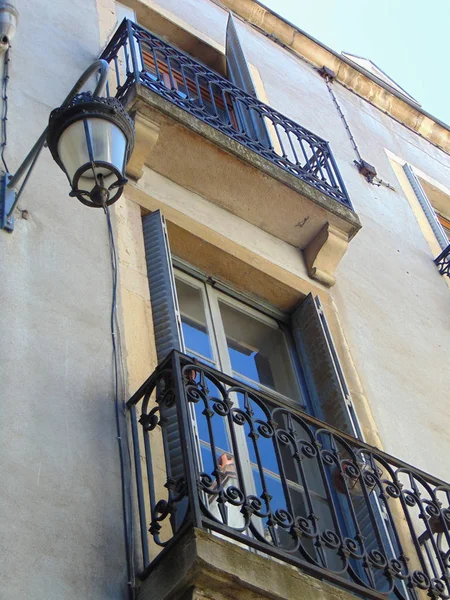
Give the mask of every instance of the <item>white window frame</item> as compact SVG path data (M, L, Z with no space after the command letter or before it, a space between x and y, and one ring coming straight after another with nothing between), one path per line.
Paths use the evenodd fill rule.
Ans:
M443 250L449 245L450 241L446 232L439 221L436 211L427 196L412 166L405 162L403 169L407 177L413 191L422 209L436 239L442 250Z
M205 318L216 369L231 377L237 379L233 372L229 355L225 331L223 326L219 303L222 302L260 322L282 332L286 351L296 390L295 398L291 398L243 375L239 374L239 378L244 383L284 403L302 410L306 409L307 405L302 394L303 390L297 368L292 357L291 341L276 319L262 312L257 308L253 308L246 303L214 287L208 280L198 278L174 267L175 278L201 291L203 301L205 309ZM190 351L201 360L205 360L207 364L211 361L198 353ZM186 348L186 344L183 338L183 347Z

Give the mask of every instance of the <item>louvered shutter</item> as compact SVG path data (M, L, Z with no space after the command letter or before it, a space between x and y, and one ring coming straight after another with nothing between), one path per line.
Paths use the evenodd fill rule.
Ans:
M143 217L143 229L150 297L153 316L156 350L159 364L174 349L184 351L180 315L179 311L167 231L164 217L159 210ZM176 405L169 408L162 407L161 416L166 422L163 428L163 435L168 476L175 481L185 476L181 448L181 442L177 420ZM179 525L184 511L180 510L175 523Z
M443 250L449 245L449 239L438 219L434 209L429 200L411 166L407 164L404 164L403 169L416 196L432 230L442 250Z
M303 367L309 393L317 416L340 430L355 437L362 437L343 373L326 319L319 300L310 294L295 311L292 318L292 330L296 345ZM381 549L375 533L365 499L361 497L352 497L353 509L362 535L365 540L365 547L367 552L377 549ZM381 532L384 546L389 549L388 534L383 523L384 519L375 498L372 498L372 509ZM345 503L336 495L335 502L341 503L344 522L347 524L349 534L354 535L354 526ZM357 561L353 566L363 578L364 574ZM382 575L376 572L375 579L381 579Z
M230 12L227 24L226 37L227 76L230 81L243 90L256 98L257 94L238 34L235 19ZM270 142L266 127L260 113L250 109L241 102L235 101L235 108L242 127L245 131L253 140L261 142L266 147L270 147Z
M358 427L351 403L349 394L325 317L318 298L315 298L310 294L296 310L292 317L292 331L298 352L304 369L307 387L310 395L314 411L317 417L322 419L350 435L358 436Z
M158 362L162 361L173 349L183 351L182 330L169 244L164 216L158 210L143 217L143 229L147 268L155 334L155 339Z

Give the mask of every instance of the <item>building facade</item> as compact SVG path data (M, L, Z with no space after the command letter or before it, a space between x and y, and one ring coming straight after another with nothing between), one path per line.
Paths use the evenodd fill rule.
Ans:
M209 598L396 598L407 600L450 597L450 467L449 334L450 128L433 117L369 60L337 54L253 0L84 0L55 3L39 0L31 4L17 1L18 27L10 48L3 51L3 171L14 172L82 71L100 56L111 66L106 94L119 98L136 123L135 147L127 169L128 183L120 200L111 207L112 237L103 209L89 210L69 195L67 183L48 153L42 153L14 213L14 232L1 231L1 446L2 516L0 524L1 599Z

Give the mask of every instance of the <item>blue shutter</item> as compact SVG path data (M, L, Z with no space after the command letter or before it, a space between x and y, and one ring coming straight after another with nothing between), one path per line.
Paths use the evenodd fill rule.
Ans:
M235 20L230 12L227 24L226 35L226 48L227 70L228 78L236 85L248 93L256 97L257 95L244 53L238 35Z
M159 364L173 349L182 351L183 347L180 315L179 311L167 232L164 216L158 210L143 217L143 229L147 268L155 334L157 356Z
M344 432L355 437L362 437L343 373L326 319L318 297L314 298L310 293L293 315L292 320L292 331L305 374L308 389L318 417ZM366 502L363 497L352 497L352 504L359 529L364 539L366 553L376 550L382 550L376 536ZM376 499L372 496L371 501L372 510L379 527L384 547L390 551L391 545L387 525ZM350 536L355 535L354 525L344 501L336 495L335 502L341 506L342 518ZM363 579L365 574L358 562L352 565ZM383 573L377 572L373 575L379 585L383 580Z
M164 217L159 210L143 217L143 230L150 295L153 316L156 350L159 364L174 349L184 351L180 315L179 311L167 231ZM166 423L163 427L163 437L165 449L166 465L168 477L175 482L184 477L184 468L181 447L181 440L178 426L176 406L161 408L161 417ZM180 505L175 520L175 529L179 526L182 520L184 511Z
M442 250L443 250L449 245L449 240L445 231L440 223L432 206L411 166L407 164L404 164L403 169L416 196L435 236Z
M257 94L238 34L234 17L230 12L227 24L226 35L226 47L227 73L228 79L238 87L256 98ZM261 115L258 111L250 109L247 104L236 99L234 106L242 128L250 138L261 143L267 148L271 147L270 141L265 124Z
M305 374L306 382L316 416L322 419L350 435L358 436L359 430L348 390L326 320L319 299L309 295L292 315L292 332Z

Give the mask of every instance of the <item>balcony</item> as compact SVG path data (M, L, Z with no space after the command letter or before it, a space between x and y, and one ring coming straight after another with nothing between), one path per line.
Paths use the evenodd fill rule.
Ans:
M294 404L271 397L174 350L128 402L132 427L135 476L142 550L141 598L185 598L183 587L207 586L220 579L229 583L231 597L247 598L246 586L253 590L248 597L321 597L318 586L333 585L333 597L351 598L353 594L372 599L393 598L408 600L450 597L450 489L449 485L296 409ZM300 592L300 579L295 579L297 592L279 590L299 574L316 583L309 592ZM251 595L264 580L267 587L278 585L278 589ZM176 578L184 568L184 582ZM213 598L221 597L219 592L209 592Z
M450 277L450 243L434 261L438 268L440 275L446 275Z
M129 167L129 174L137 180L142 176L145 166L281 239L303 250L310 275L331 286L334 282L333 273L349 242L361 226L352 206L334 157L327 142L236 86L216 72L139 26L124 20L101 57L113 66L115 81L110 83L109 92L119 98L130 112L136 115L137 145Z

